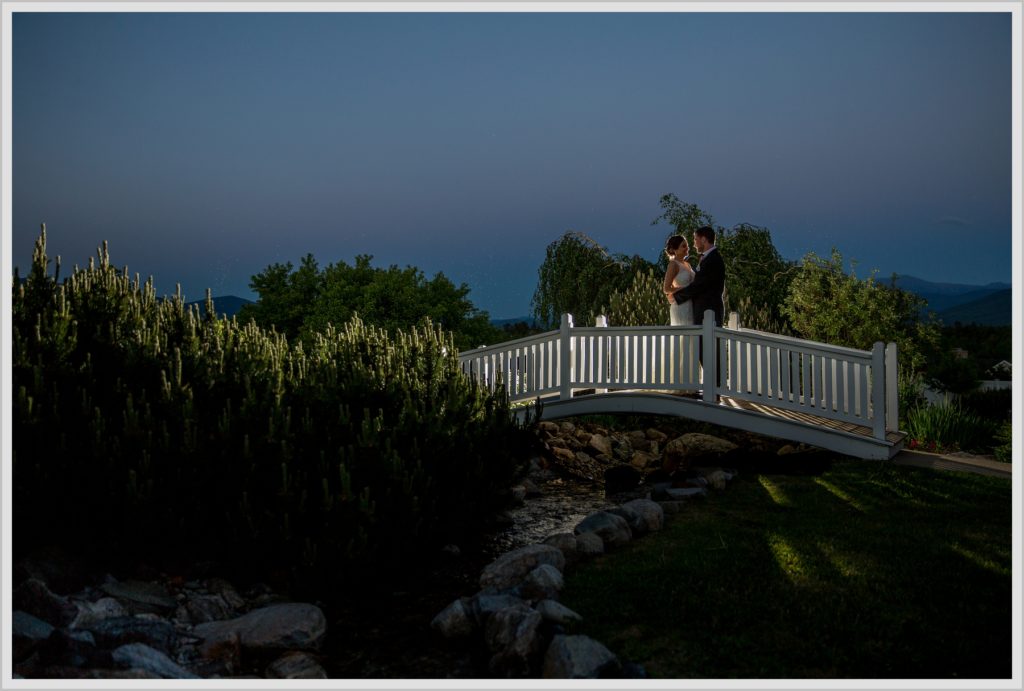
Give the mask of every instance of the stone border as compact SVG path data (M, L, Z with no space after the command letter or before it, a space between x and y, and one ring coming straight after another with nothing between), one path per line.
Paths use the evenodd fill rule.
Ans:
M707 495L709 487L721 489L737 474L714 467L693 469L696 475L689 483L691 487L673 488L669 482L653 486L646 498L635 499L586 516L571 533L556 533L538 543L515 549L495 559L482 570L479 580L480 590L472 596L460 597L435 616L430 627L446 639L484 645L489 655L488 671L496 677L515 678L540 677L552 679L646 678L642 666L621 660L598 641L583 635L567 635L567 626L583 620L580 615L558 602L564 583L564 572L581 561L612 550L648 533L660 531L664 527L666 514L677 514L685 503Z

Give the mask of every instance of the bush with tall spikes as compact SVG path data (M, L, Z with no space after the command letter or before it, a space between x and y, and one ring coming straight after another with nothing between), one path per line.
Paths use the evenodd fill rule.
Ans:
M102 551L149 557L170 551L182 558L230 558L255 566L287 565L335 582L369 577L446 542L471 539L520 469L531 436L513 421L504 392L490 394L461 374L452 335L428 321L393 336L356 318L336 328L329 326L304 345L273 331L186 307L180 289L168 299L158 299L151 279L143 283L112 266L105 243L87 269L76 268L62 283L47 274L45 228L38 239L29 280L15 286L12 309L14 497L14 548L61 541Z

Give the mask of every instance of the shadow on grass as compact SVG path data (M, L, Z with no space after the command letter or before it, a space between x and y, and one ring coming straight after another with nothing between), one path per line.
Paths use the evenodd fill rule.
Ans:
M601 640L622 657L643 664L652 676L674 678L833 678L999 678L1011 675L1011 487L1004 479L839 460L820 474L796 475L742 474L727 490L690 505L662 531L581 567L568 576L564 602L585 617L575 631Z

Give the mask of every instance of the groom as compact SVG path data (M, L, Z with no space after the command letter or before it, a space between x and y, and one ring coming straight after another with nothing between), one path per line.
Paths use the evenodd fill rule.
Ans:
M715 246L715 231L709 226L703 226L694 231L694 245L701 256L693 281L673 294L676 303L681 304L688 299L692 299L694 323L698 325L703 324L705 310L713 309L716 327L723 325L724 307L723 297L725 282L725 267L723 259Z

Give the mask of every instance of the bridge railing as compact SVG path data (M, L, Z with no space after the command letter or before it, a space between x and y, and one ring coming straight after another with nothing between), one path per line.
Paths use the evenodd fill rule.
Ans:
M505 385L512 402L554 396L567 401L578 389L594 389L598 394L612 390L702 391L703 399L710 403L722 395L872 428L873 436L884 440L887 430L897 430L896 345L876 343L870 352L740 328L736 317L730 318L730 328L716 327L709 316L703 326L608 327L603 316L594 327L573 327L572 315L563 315L560 329L462 353L460 359L463 371L492 389Z

